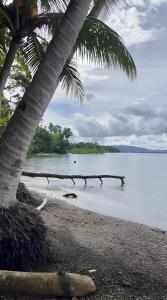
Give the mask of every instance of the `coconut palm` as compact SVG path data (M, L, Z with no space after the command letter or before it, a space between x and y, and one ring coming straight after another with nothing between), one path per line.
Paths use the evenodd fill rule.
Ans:
M57 86L64 67L72 52L77 48L81 55L85 57L85 51L88 51L88 59L100 60L101 65L114 66L120 66L129 76L133 77L136 71L133 61L129 55L126 63L121 57L122 53L127 54L126 49L117 34L113 32L111 36L107 34L109 29L99 21L99 29L96 22L93 29L97 34L98 38L92 36L92 26L90 30L90 20L87 21L85 29L81 29L88 13L91 4L91 0L71 0L65 15L61 19L58 26L41 61L32 81L26 90L22 100L17 107L0 141L0 222L1 234L0 247L1 256L0 263L0 268L23 268L22 263L26 261L30 262L40 256L44 247L43 242L45 236L45 232L42 222L37 213L24 206L21 206L16 199L16 192L22 169L22 164L25 160L27 151L36 129L50 101ZM120 48L118 56L116 56L116 46L110 43L115 39L119 42ZM84 34L89 28L90 34L90 46L87 45ZM108 37L106 43L110 50L113 48L114 53L106 50L105 45L104 33ZM101 41L102 52L99 48L96 54L96 48ZM80 29L83 34L78 36ZM17 261L19 265L12 265ZM102 41L98 40L100 35Z
M6 129L0 142L0 222L1 232L0 249L1 255L0 264L0 268L13 268L11 269L23 268L25 260L29 264L40 257L44 246L42 241L45 237L45 232L42 221L35 211L33 211L23 205L21 206L17 203L16 196L16 190L21 173L22 163L25 159L27 150L39 122L58 84L58 79L63 69L63 67L71 52L77 38L79 32L87 15L91 0L71 0L65 15L60 24L59 29L53 37L36 73L31 83L27 89L20 104L18 106Z
M2 94L4 88L17 52L21 53L18 55L23 55L32 71L35 72L43 55L47 48L48 42L42 34L45 29L51 37L56 32L62 18L64 9L69 1L65 0L22 1L16 0L9 5L3 5L3 1L1 1L0 12L0 45L2 49L1 53L6 56L0 75L0 94ZM115 67L120 66L128 75L134 77L136 72L134 63L129 53L123 44L119 36L104 23L96 19L101 11L106 11L118 0L94 0L92 8L77 41L77 43L65 65L62 73L59 78L59 80L64 88L74 96L75 96L82 100L84 96L84 90L76 64L72 58L75 52L79 52L81 56L95 62L99 65L104 65L108 67L114 66ZM8 52L4 45L8 45ZM44 8L48 11L43 12Z

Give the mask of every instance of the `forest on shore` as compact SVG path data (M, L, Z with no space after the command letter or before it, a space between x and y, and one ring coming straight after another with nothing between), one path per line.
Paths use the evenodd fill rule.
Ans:
M45 127L39 126L34 137L29 149L29 154L50 153L58 153L62 154L66 153L81 154L96 153L115 152L119 152L119 149L115 148L111 146L103 146L96 143L86 143L82 142L76 143L70 143L70 138L71 138L73 134L70 128L64 128L58 125L53 125L55 124L50 123L49 128Z
M64 128L58 125L55 125L51 122L48 127L40 125L37 129L35 135L29 148L28 154L51 153L58 153L62 154L67 153L77 154L102 153L111 152L111 153L115 152L119 152L118 148L112 146L108 146L100 145L97 143L84 142L74 143L70 143L70 139L73 135L73 134L70 128ZM4 98L2 102L2 110L0 114L0 136L2 135L13 112L6 99Z

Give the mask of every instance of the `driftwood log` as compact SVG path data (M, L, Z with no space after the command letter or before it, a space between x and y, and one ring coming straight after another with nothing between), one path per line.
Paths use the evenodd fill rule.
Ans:
M6 271L0 270L0 295L10 295L14 296L16 295L47 296L62 297L85 296L95 292L96 289L93 281L90 277L82 275L71 273L38 273L26 272L10 271Z
M106 175L63 175L59 174L43 173L39 173L29 172L23 171L22 174L23 176L36 177L43 177L47 179L49 184L49 180L48 178L66 179L71 179L74 184L75 184L74 178L75 179L83 179L85 182L85 186L87 183L87 179L95 179L95 178L99 179L101 183L103 183L102 178L109 178L120 179L123 185L125 183L124 181L125 177L124 176Z

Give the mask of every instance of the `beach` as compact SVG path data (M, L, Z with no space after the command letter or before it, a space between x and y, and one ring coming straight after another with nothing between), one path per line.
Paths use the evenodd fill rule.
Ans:
M75 198L73 206L61 200L50 198L41 213L48 229L48 241L51 242L51 251L53 254L50 260L43 270L55 272L59 270L84 274L92 276L96 284L97 290L96 294L81 299L102 299L106 300L115 299L149 299L154 300L167 299L167 232L163 230L111 217L104 216L93 212L75 207ZM41 197L39 194L31 192L38 202Z

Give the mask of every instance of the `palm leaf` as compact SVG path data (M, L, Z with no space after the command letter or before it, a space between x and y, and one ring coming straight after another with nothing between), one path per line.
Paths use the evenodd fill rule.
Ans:
M125 46L120 36L113 30L103 22L94 18L88 17L85 22L76 42L72 55L72 57L75 52L82 56L83 61L86 57L86 59L89 63L93 63L98 66L110 68L120 68L132 79L136 77L136 69L135 64L128 50ZM48 29L52 35L55 33L61 20L63 13L57 13L55 14L51 14L50 21L47 25Z
M70 59L68 59L59 78L59 82L61 83L62 88L66 90L67 94L69 94L73 97L75 97L79 99L82 102L85 96L84 87L82 82L80 78L80 74L77 68L76 62Z
M77 66L75 62L69 59L66 63L63 69L63 71L59 79L59 83L60 82L62 87L66 90L67 94L69 94L74 97L78 98L82 101L84 97L84 88L80 78L80 75L77 69ZM34 33L33 34L30 38L29 38L27 42L22 44L22 53L24 56L27 63L32 71L32 73L36 71L42 58L46 51L48 44L48 42L42 38L42 39Z
M8 47L9 43L9 39L10 40L8 35L7 32L6 28L1 28L0 31L0 54L1 52L4 56L7 52Z
M132 78L132 79L136 77L136 69L135 64L131 56L120 37L117 33L104 23L98 19L87 18L87 19L80 33L76 42L75 49L84 60L86 58L89 63L94 63L103 67L112 68L112 67L116 68L120 67L127 75L128 77Z
M0 72L3 66L4 62L7 52L10 40L9 36L7 32L6 28L1 28L0 31Z
M40 26L44 28L44 30L47 30L49 34L53 35L54 34L55 34L59 27L61 21L63 17L64 13L60 12L58 13L49 13L47 16L48 20L47 23L41 25L43 26Z
M11 71L10 79L8 83L7 88L8 91L12 90L12 96L15 89L17 92L16 97L18 93L18 88L19 90L20 88L23 93L30 83L32 79L32 75L30 70L25 60L24 56L19 53L16 58L15 63L12 68L12 73Z
M69 5L69 0L39 0L37 1L39 5L42 9L42 10L51 11L65 11L67 7L68 3Z
M44 54L45 54L48 44L43 38L41 43L36 33L34 31L26 41L25 38L22 42L21 47L21 51L28 65L31 69L33 73L35 73Z

